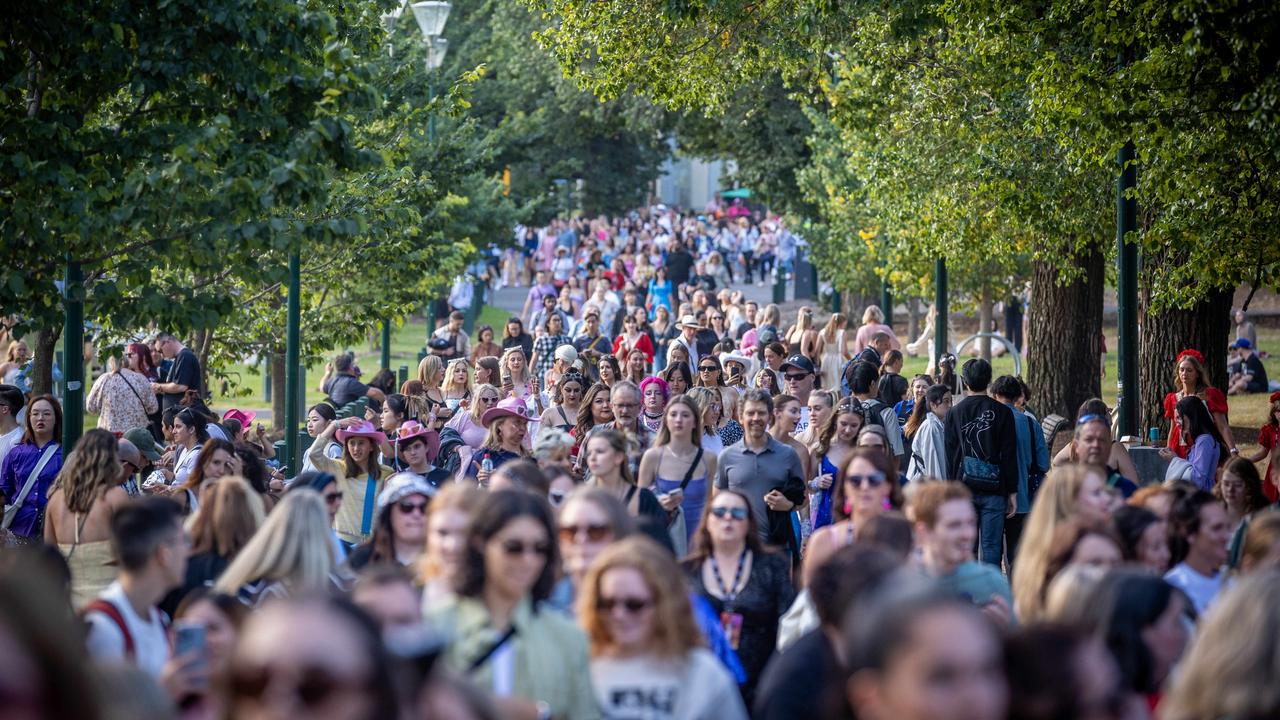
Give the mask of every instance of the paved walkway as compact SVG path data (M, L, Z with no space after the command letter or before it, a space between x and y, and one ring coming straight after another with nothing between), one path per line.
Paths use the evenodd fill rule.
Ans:
M527 285L520 287L509 287L498 290L492 303L506 312L518 315L523 308L529 289ZM754 284L735 283L730 286L730 290L741 290L746 301L754 301L762 306L772 302L772 285L768 284L761 286ZM802 300L798 302L792 299L780 306L783 312L783 324L789 324L794 321L795 313L802 304L816 305L816 300ZM791 294L791 287L788 287L788 299Z

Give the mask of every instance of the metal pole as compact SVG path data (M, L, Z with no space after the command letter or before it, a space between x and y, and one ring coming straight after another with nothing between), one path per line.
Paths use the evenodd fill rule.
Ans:
M881 308L884 313L886 324L892 327L894 322L893 304L892 291L887 279L882 279L881 290Z
M289 255L289 284L287 300L287 326L285 372L285 431L284 435L286 443L285 457L282 464L286 466L288 475L295 476L299 471L297 430L299 417L298 412L300 386L298 374L300 349L300 260L297 251Z
M381 322L381 327L382 331L381 336L381 369L385 370L390 369L391 327L391 322L389 318L384 318Z
M83 356L84 307L83 302L84 296L83 279L80 264L67 255L64 280L64 344L65 364L63 368L65 387L63 399L63 436L61 440L64 453L69 452L81 435L83 430L85 368Z
M436 138L436 127L435 112L433 111L429 117L428 123L429 141L434 145ZM428 85L428 92L429 102L433 102L435 97L433 80L429 78ZM432 71L428 68L429 77Z
M1120 167L1116 199L1118 270L1118 370L1117 374L1119 431L1121 436L1138 434L1138 420L1139 382L1137 368L1138 341L1137 332L1137 278L1138 248L1136 242L1126 242L1127 234L1136 232L1137 204L1131 192L1136 186L1136 165L1134 145L1130 140L1117 152L1117 162Z
M948 285L946 264L944 258L938 258L935 263L935 291L934 306L936 314L935 321L933 352L935 361L948 351Z

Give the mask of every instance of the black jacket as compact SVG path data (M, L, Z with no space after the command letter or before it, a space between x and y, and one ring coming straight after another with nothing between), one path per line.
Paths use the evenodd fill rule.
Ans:
M944 423L944 435L949 479L964 482L977 494L996 494L982 489L980 485L967 478L963 470L963 457L968 456L996 466L999 473L1000 493L1006 496L1018 490L1017 439L1012 411L1002 403L985 395L970 395L955 404L946 417Z

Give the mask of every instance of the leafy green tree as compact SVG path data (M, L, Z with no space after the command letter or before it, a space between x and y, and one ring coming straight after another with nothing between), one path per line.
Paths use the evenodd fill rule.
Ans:
M646 202L651 184L671 152L667 114L647 101L625 93L604 103L564 77L554 58L540 49L532 34L541 26L537 14L520 4L490 0L455 4L446 30L451 45L441 74L454 75L483 63L485 72L472 89L467 117L493 134L496 151L489 167L496 173L510 167L512 200L530 212L529 220L542 223L562 211L555 180L582 181L582 191L575 201L586 214L621 213Z
M15 318L18 334L39 328L35 387L49 388L49 366L62 310L55 283L68 256L84 267L87 315L118 327L158 326L180 330L214 326L233 311L235 279L271 280L277 269L260 262L265 253L347 238L361 230L354 213L323 218L298 211L323 206L334 174L377 165L377 155L353 145L346 113L371 106L376 97L347 38L339 38L334 15L321 6L274 0L251 4L174 2L144 8L124 0L96 4L38 3L12 9L0 39L0 193L6 211L0 218L6 257L17 259L0 271L0 313Z

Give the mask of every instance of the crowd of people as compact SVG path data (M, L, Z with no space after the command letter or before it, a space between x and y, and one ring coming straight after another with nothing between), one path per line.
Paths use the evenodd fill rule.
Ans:
M1167 478L1141 478L1100 399L1079 408L1069 442L1056 453L1047 443L1021 377L994 375L988 361L938 358L936 373L904 377L901 343L881 308L869 307L856 328L841 313L820 324L809 307L784 324L780 307L746 302L740 288L765 272L789 272L796 241L779 218L697 216L654 207L621 219L556 221L544 228L519 228L518 247L496 261L507 284L529 284L526 306L501 328L465 333L460 311L433 333L415 377L400 385L381 375L365 383L351 355L335 356L319 384L327 399L306 412L309 443L296 473L275 455L250 411L206 407L196 357L170 334L137 344L95 382L87 400L100 425L63 449L59 400L0 386L0 489L5 505L0 591L0 714L44 718L213 717L616 719L808 718L913 719L1257 719L1280 716L1280 608L1280 513L1276 503L1280 392L1272 396L1261 451L1242 458L1230 430L1226 394L1210 386L1200 353L1190 349L1173 360Z

